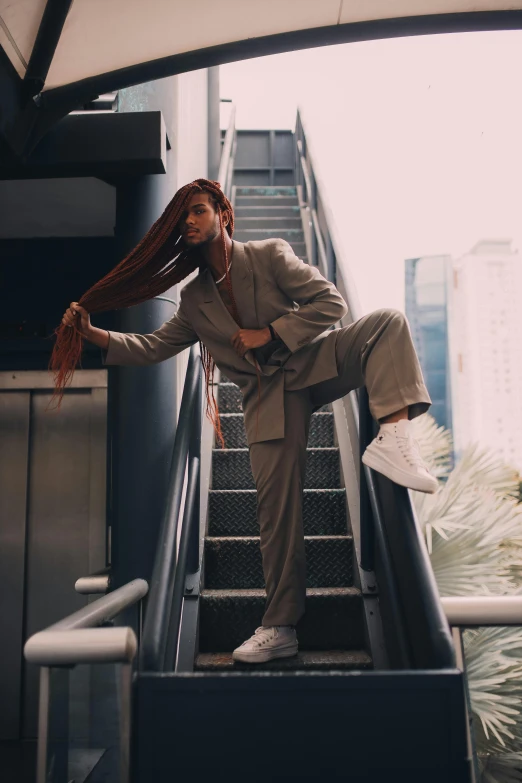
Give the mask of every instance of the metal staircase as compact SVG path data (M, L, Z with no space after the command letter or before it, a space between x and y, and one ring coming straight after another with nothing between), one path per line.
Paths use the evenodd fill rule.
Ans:
M208 534L205 541L204 589L201 594L199 655L196 660L196 670L253 669L252 665L234 663L230 652L249 636L261 622L266 597L256 517L256 495L251 471L238 386L222 377L218 393L226 450L214 449L209 509ZM329 405L312 415L309 440L303 511L307 562L307 588L306 613L297 627L300 651L296 657L255 665L255 669L371 669L371 658L364 648L363 610L360 590L353 585L353 539L347 526L345 490L340 487L339 452L334 443L333 414Z
M275 237L284 239L290 243L297 256L307 262L305 242L299 204L295 186L274 186L240 187L236 186L234 196L235 228L234 238L241 242L264 239Z
M218 388L218 400L226 448L212 450L212 487L209 498L208 527L204 550L204 586L200 600L199 651L194 667L200 671L222 671L232 669L300 670L319 669L369 669L373 661L365 649L364 618L361 591L354 585L353 540L347 519L345 491L340 482L339 449L335 442L333 412L329 404L312 415L308 444L303 513L307 567L306 613L297 627L299 654L295 657L253 666L232 661L232 650L248 638L261 623L266 597L256 513L256 494L250 466L239 388L222 376ZM234 172L232 193L235 215L234 239L243 242L279 237L289 242L297 256L307 261L306 246L296 185L274 185L278 170L273 160L285 163L285 179L293 175L291 149L284 134L273 137L238 132L236 159L250 166L257 155L272 150L272 159L264 160L266 185L242 184L248 176L259 180L259 169L240 168ZM285 151L289 151L287 160L282 161Z
M144 626L141 667L134 688L133 783L175 779L218 780L340 779L368 783L399 780L403 783L471 783L469 751L466 746L465 704L462 672L456 668L449 632L437 598L407 492L360 469L359 452L370 434L368 405L363 395L354 407L348 397L312 413L304 491L303 514L307 564L306 611L297 627L299 655L262 664L235 663L231 653L261 624L266 598L256 516L256 494L251 472L239 388L224 376L219 377L217 394L226 448L213 448L210 430L188 433L189 421L201 407L200 402L189 407L198 384L195 361L189 361L177 439L185 444L172 464L190 466L177 563L168 542L176 540L177 511L166 515ZM297 255L315 265L336 284L355 314L345 267L337 258L331 235L319 229L318 191L311 166L306 163L304 136L278 131L234 132L232 121L224 140L222 180L237 213L235 238L243 242L275 236L287 238ZM175 496L178 504L182 471L174 470ZM206 497L201 514L196 499ZM200 474L204 493L198 492Z

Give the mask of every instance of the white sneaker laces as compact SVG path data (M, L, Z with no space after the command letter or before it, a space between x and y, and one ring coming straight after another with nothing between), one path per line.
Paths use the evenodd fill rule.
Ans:
M254 636L253 641L257 642L259 646L260 646L273 639L277 634L273 627L267 627L261 626L256 629Z
M397 434L396 437L399 449L409 464L415 467L419 467L429 472L426 464L421 456L418 443L410 436L401 436Z

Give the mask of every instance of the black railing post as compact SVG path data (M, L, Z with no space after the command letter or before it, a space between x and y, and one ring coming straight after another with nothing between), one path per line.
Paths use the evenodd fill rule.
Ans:
M360 514L361 568L368 571L374 571L374 560L375 534L368 487L363 463L360 463ZM373 420L369 407L369 399L367 390L365 386L359 389L358 395L359 405L359 439L360 459L373 437Z
M174 583L172 593L172 601L170 621L168 626L169 630L164 663L164 670L174 670L176 661L185 587L189 549L194 528L194 509L196 502L197 488L199 484L200 463L198 457L190 457L188 464L187 481L184 512L178 552L178 559L174 576Z
M311 191L308 195L308 201L311 217L317 208L317 188L314 175L312 170L309 170L309 175ZM311 249L312 257L310 261L313 266L319 266L319 257L317 236L312 221L311 244Z
M187 564L187 573L193 574L197 572L199 568L199 544L200 522L200 471L198 469L193 510L193 518L190 524L190 536L188 545ZM189 458L189 466L195 457L200 465L201 461L202 408L203 398L202 375L200 369L194 403L193 411L192 434L190 442L188 460Z

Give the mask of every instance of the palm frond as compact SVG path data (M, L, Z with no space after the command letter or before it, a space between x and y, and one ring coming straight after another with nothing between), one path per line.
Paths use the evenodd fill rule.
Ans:
M437 478L444 479L450 472L452 465L452 459L453 441L451 432L443 427L438 425L435 419L429 414L424 414L412 420L413 432L415 438L419 444L421 455L428 465L431 471Z
M522 779L522 752L507 752L500 754L479 754L479 765L481 773L481 783L521 783Z
M522 508L518 502L520 475L498 455L474 443L465 449L453 471L443 471L450 457L451 441L426 413L417 419L415 436L419 443L422 456L441 481L439 492L433 496L412 491L411 495L426 541L440 595L487 595L522 594ZM478 751L483 783L522 783L522 628L493 628L467 629L463 635L467 674Z

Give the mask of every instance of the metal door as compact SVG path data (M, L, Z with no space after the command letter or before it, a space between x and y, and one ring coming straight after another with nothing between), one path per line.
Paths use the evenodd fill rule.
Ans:
M0 740L36 737L38 670L23 661L23 644L29 636L84 605L87 600L74 592L76 578L106 566L106 540L107 370L78 370L65 394L60 411L46 410L52 395L52 375L46 371L0 371L0 631L2 639L0 669Z

